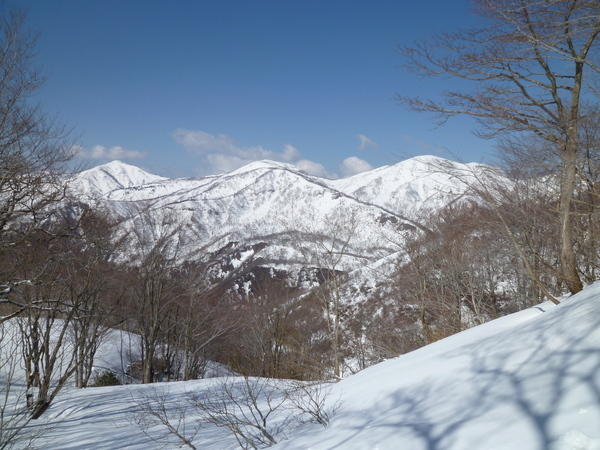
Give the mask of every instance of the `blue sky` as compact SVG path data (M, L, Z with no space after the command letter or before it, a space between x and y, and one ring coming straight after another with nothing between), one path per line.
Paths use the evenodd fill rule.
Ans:
M255 0L173 1L144 0L25 0L21 3L29 9L28 26L41 31L38 58L49 78L38 96L47 111L55 112L77 131L82 159L94 166L117 158L163 176L199 176L230 171L252 160L271 159L295 164L312 174L338 178L421 154L454 155L465 161L483 161L492 153L491 143L472 136L473 121L459 118L436 130L428 116L404 110L392 99L398 94L434 95L444 90L444 80L424 80L404 72L397 47L434 32L468 26L476 21L468 13L469 4L462 0L377 1Z

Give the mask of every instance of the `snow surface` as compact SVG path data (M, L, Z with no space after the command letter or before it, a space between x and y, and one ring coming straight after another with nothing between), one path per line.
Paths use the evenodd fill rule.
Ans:
M600 449L600 282L556 306L548 303L484 324L399 357L373 366L334 385L330 401L341 401L341 405L327 429L315 424L304 424L273 449L411 449L535 449L567 450ZM170 400L182 402L191 390L204 390L215 380L199 380L194 382L66 390L60 395L42 420L53 426L40 443L47 449L148 449L161 448L144 436L137 426L128 421L138 409L134 399L153 389L167 392ZM192 442L200 449L236 449L235 439L206 424ZM188 413L189 425L193 425L193 413ZM179 448L174 442L169 448Z

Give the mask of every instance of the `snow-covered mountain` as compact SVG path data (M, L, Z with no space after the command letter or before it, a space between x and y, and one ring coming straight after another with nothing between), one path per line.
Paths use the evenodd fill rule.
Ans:
M347 240L346 257L342 264L344 270L352 270L398 250L388 235L420 227L417 212L425 208L437 208L459 197L465 190L465 186L447 174L434 170L443 160L433 157L419 157L344 179L334 181L312 176L291 165L270 161L255 162L230 173L200 178L168 179L149 174L139 169L117 161L78 174L71 182L72 190L80 199L83 193L90 199L103 205L122 221L123 232L142 232L145 240L154 240L177 229L173 243L182 259L193 259L201 253L214 252L232 245L239 249L260 248L261 263L274 267L296 262L305 263L298 251L300 240L336 235L338 240ZM329 242L333 246L341 244Z
M76 175L71 182L73 190L78 193L92 197L105 196L116 190L134 188L150 183L166 179L156 175L150 174L135 166L125 164L119 161L112 161L112 162L82 172Z
M596 284L557 305L546 303L456 334L420 349L367 368L332 385L328 406L339 406L327 428L300 420L292 426L287 408L268 415L278 442L276 448L289 449L371 448L450 449L536 449L563 450L600 449L600 314L597 306L600 286ZM319 263L302 261L299 249L316 242L316 248L339 248L340 241L350 243L342 269L360 268L352 273L348 285L362 292L345 297L343 333L351 329L351 306L370 306L360 297L371 292L360 282L369 279L367 267L383 266L396 249L384 232L400 235L415 232L420 225L411 210L430 209L466 195L457 177L440 169L435 158L419 158L345 180L331 181L310 176L292 166L266 161L255 163L228 174L196 179L175 180L154 178L115 164L97 169L109 176L81 175L72 182L75 195L77 183L89 187L96 181L102 185L88 190L90 202L100 203L121 220L121 232L131 233L130 253L146 238L151 244L166 233L184 257L193 257L201 251L228 249L232 271L252 265L290 270L295 255L298 264ZM220 386L217 378L184 382L63 390L46 413L32 428L46 423L51 426L38 443L45 448L154 448L158 439L170 449L180 446L184 438L196 448L236 448L235 437L203 420L187 399ZM96 355L95 365L104 369L123 370L123 333L111 332ZM379 328L367 319L368 309L358 316L358 338L348 340L348 347L368 343L367 331ZM147 422L139 412L152 402L168 419ZM484 175L485 167L452 164L460 172ZM266 410L273 404L263 390L257 401ZM399 197L396 202L385 200L403 192L415 192L412 201ZM382 327L384 333L396 333L395 329ZM233 382L243 384L245 380L233 376ZM116 173L127 175L127 180L120 180ZM379 297L388 300L386 292Z
M423 209L434 210L447 204L465 193L465 185L461 177L457 178L456 174L480 173L488 167L473 163L462 164L434 156L418 156L396 164L382 167L346 178L329 181L330 186L360 200L371 203L403 215L409 216Z

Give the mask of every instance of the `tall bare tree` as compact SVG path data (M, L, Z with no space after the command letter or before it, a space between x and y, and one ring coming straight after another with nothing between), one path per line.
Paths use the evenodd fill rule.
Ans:
M142 383L151 383L155 381L156 361L168 327L168 319L178 295L174 273L178 260L179 242L178 238L181 226L168 217L168 213L154 217L145 210L138 217L139 225L131 230L129 238L136 242L137 252L128 269L130 288L127 296L124 314L131 317L135 323L135 331L140 334Z
M36 389L33 395L31 390L29 417L35 419L41 415L72 373L71 357L63 345L69 321L76 315L77 309L64 294L64 290L60 285L60 262L65 253L61 247L64 241L60 235L64 230L68 233L71 227L64 228L56 205L65 195L64 175L67 163L72 157L72 144L69 131L53 117L44 113L34 99L36 92L43 86L45 79L35 62L37 35L26 28L26 11L6 4L0 16L0 258L0 272L2 316L0 322L14 328L17 316L20 323L17 341L21 348L17 357L22 355L25 368L28 372L27 387ZM9 349L15 336L3 334L1 347ZM11 371L2 373L6 385L16 384ZM6 438L6 428L4 419L0 425L0 433ZM0 367L6 367L6 353L0 356ZM57 328L51 326L60 323Z
M400 95L398 99L412 110L433 113L439 124L456 115L474 116L479 125L477 135L486 138L504 137L505 142L519 141L528 135L537 136L543 144L540 149L547 159L556 163L560 185L557 201L558 221L561 243L560 276L573 294L583 289L576 255L573 221L573 210L576 193L578 164L585 149L580 140L582 127L587 116L594 112L586 104L597 100L597 84L600 66L596 49L600 32L600 4L594 0L473 0L474 12L485 20L485 26L443 34L400 49L408 59L408 68L423 76L448 76L463 80L471 88L447 90L440 101Z
M23 365L26 375L28 405L31 411L32 418L37 419L46 411L58 393L66 384L76 370L74 346L70 338L71 326L83 311L81 299L70 296L66 278L66 262L70 259L73 248L69 238L64 238L65 230L55 231L53 227L48 234L40 232L30 235L27 243L19 246L10 254L18 270L14 274L20 279L29 280L25 283L20 283L12 288L11 297L16 308L20 305L25 308L15 320L18 324L20 332L19 339L22 344Z
M5 6L0 17L0 255L4 263L0 268L0 281L3 285L0 304L11 304L13 297L13 287L22 280L15 279L15 266L7 252L11 253L16 245L23 243L27 244L31 235L39 232L48 233L48 226L55 222L52 215L53 205L64 198L65 190L64 175L67 163L73 155L73 144L70 138L70 132L55 118L43 112L33 97L44 84L45 78L35 62L37 35L26 28L26 12L16 7ZM26 309L29 305L21 305L15 310L12 304L11 315L4 315L0 320L8 320Z
M116 223L109 219L106 213L97 209L84 211L79 221L79 235L72 240L69 257L65 259L64 278L71 304L77 306L79 311L72 324L70 331L76 357L76 367L75 378L77 387L81 388L86 387L92 378L94 366L94 357L110 327L115 326L118 320L115 316L116 304L122 299L125 289L122 283L116 282L115 278L120 271L117 265L112 262L111 258L118 250L122 242L112 239Z
M63 195L61 176L65 172L66 164L72 157L72 144L69 131L54 118L43 112L33 100L33 96L42 86L45 80L35 62L35 45L38 37L25 28L26 13L21 10L8 8L6 13L0 18L0 243L3 247L12 243L16 239L23 239L24 234L43 220L38 213Z
M304 223L296 222L292 224L289 233L295 241L295 246L302 256L306 269L307 280L314 285L312 295L316 296L322 305L327 322L328 332L331 342L333 358L333 375L337 378L341 378L343 374L342 336L343 326L342 321L344 305L342 303L342 288L348 278L348 270L347 259L357 254L353 247L361 226L361 218L355 209L345 209L341 206L322 217L322 223L308 212L304 211Z
M164 354L163 358L167 364L167 379L171 370L176 377L180 375L183 381L204 377L209 357L214 347L218 347L218 342L225 336L238 328L238 320L231 312L232 307L228 303L229 295L223 291L211 281L206 264L200 261L192 262L187 261L175 270L173 275L174 286L171 295L175 300L171 306L171 317L167 325L170 338L163 344ZM172 355L171 362L167 361L166 352Z

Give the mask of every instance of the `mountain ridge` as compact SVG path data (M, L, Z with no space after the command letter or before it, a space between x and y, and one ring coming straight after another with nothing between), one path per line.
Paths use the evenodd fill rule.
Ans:
M77 174L74 179L74 184L86 184L94 187L94 193L102 195L111 195L114 200L134 199L131 194L121 194L130 188L139 192L138 199L149 192L141 192L145 188L153 187L154 191L160 186L164 186L162 196L184 188L196 188L230 179L252 178L250 174L278 171L291 173L309 182L335 191L366 203L384 208L399 215L401 207L407 203L392 204L390 200L411 196L410 203L424 203L442 193L441 186L453 191L449 195L462 195L465 187L457 180L453 180L449 173L443 173L444 167L464 171L473 170L473 164L456 163L436 156L417 156L395 164L381 167L345 178L333 180L310 175L293 165L269 160L256 161L228 173L194 178L167 178L151 174L139 168L120 161L114 161ZM113 194L113 191L122 191L120 196ZM97 173L104 174L104 179L100 178ZM108 179L114 182L106 186ZM80 190L81 186L76 186L74 190ZM166 186L171 186L170 193ZM418 191L418 195L410 194ZM393 189L394 184L399 187Z
M70 187L77 197L87 197L92 204L102 205L119 224L120 235L134 237L125 252L134 255L149 243L159 242L161 236L171 235L170 242L181 261L198 259L208 254L227 254L230 261L234 261L238 251L255 249L248 261L243 261L249 270L259 265L297 273L300 266L318 266L316 253L328 246L332 252L344 252L336 269L351 272L396 253L405 233L430 232L422 219L423 211L431 212L466 194L466 186L439 169L444 163L468 171L466 166L432 156L414 158L340 180L330 180L310 175L292 165L268 160L257 161L229 173L196 178L166 178L148 173L136 167L117 161L80 173L74 177ZM316 251L316 242L321 242L321 249ZM312 249L312 256L307 258L307 249ZM243 266L238 272L244 277Z

